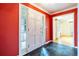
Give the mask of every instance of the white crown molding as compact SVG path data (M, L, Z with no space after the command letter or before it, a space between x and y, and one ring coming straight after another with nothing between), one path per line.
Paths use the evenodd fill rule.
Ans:
M33 3L30 3L30 4L43 11L50 15L51 15L62 12L72 9L77 8L77 6L72 6L74 7L69 8L59 11L51 13L44 9Z
M76 6L69 8L56 12L49 14L51 15L55 14L66 11L72 9L77 8L77 6Z
M47 14L51 14L49 12L42 8L33 3L29 3L34 6L47 13Z

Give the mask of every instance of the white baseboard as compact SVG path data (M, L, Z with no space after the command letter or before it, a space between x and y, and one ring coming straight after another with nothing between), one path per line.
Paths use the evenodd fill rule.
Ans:
M72 46L69 47L78 48L76 45L76 47ZM57 44L61 44L63 43L59 43ZM57 43L56 41L55 43Z
M74 47L77 48L79 47Z
M44 44L47 44L54 41L52 40L49 41Z
M77 48L79 47L71 46L69 47Z

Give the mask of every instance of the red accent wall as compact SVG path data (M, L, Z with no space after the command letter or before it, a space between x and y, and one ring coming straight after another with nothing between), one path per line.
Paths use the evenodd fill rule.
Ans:
M62 12L51 15L53 17L66 14L70 13L74 13L74 46L78 46L77 42L78 44L77 33L77 8L76 8Z
M18 4L10 3L0 3L0 56L15 56L19 54L19 4L17 3ZM52 40L52 31L51 33L52 28L51 25L52 27L51 23L52 25L51 19L52 21L52 17L48 14L41 10L35 7L28 3L23 4L35 10L37 10L37 11L42 13L46 15L46 41Z
M18 27L19 23L18 24L19 20L19 16L18 18L19 14L19 11L18 13L19 9L19 4L15 4L11 3L12 4L8 3L7 4L5 3L0 3L0 56L13 56L18 55L19 51L19 45L18 47L19 42L18 44L19 40L18 42L19 37L18 39L19 32L18 31L19 27L18 29L19 25Z
M52 28L51 25L52 27L52 23L51 20L52 22L52 17L50 15L36 7L28 3L22 3L28 7L33 9L46 15L46 41L48 41L52 40Z
M46 41L48 41L52 40L52 17L50 16L46 16Z

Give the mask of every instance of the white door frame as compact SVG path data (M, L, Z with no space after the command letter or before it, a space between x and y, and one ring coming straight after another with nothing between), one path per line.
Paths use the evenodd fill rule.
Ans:
M24 5L19 3L19 55L25 55L28 52L25 50L25 52L23 54L21 50L21 32L20 29L21 29L21 6L25 7L27 9L27 7ZM29 33L27 32L27 28L26 28L26 39L27 39L27 33ZM27 20L26 20L26 24L27 24ZM26 18L26 19L28 19ZM28 11L27 11L28 12Z
M55 20L53 18L55 17L52 17L52 24L53 26L52 25L53 32L52 30L53 34L53 42L54 40L54 22ZM73 30L73 46L70 47L74 47L74 28ZM74 14L74 12L70 13L67 14ZM57 15L59 16L54 16L56 17L61 16L63 15ZM74 27L74 22L73 24ZM64 15L66 15L65 13ZM74 21L74 19L72 20ZM74 18L74 15L73 16Z

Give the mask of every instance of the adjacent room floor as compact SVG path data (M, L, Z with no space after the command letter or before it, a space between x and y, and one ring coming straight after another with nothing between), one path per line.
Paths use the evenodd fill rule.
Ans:
M25 55L26 56L77 56L77 48L75 48L63 45L55 43L51 43L47 45L45 45L43 46Z

